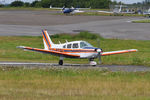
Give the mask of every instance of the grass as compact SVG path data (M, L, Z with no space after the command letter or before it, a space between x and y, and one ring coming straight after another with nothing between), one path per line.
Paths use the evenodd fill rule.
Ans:
M98 99L105 100L149 100L150 98L150 79L149 81L150 73L148 72L137 72L133 73L121 72L115 72L103 71L103 70L99 68L93 69L78 69L56 68L34 69L29 69L17 68L7 67L9 68L4 67L0 67L0 96L1 100L41 100L45 99L60 100L100 100Z
M118 55L106 56L102 57L102 64L107 65L137 65L150 66L150 57L149 59L150 53L150 41L125 40L115 39L105 39L96 35L86 32L81 32L81 33L77 35L73 35L65 34L51 36L54 43L60 43L57 41L61 41L63 44L67 38L68 41L80 40L84 40L87 41L93 45L93 46L97 47L97 37L100 38L101 46L100 46L103 50L104 51L111 51L129 49L137 49L140 51L135 53L122 54ZM24 51L20 49L16 48L16 46L26 46L38 48L43 48L43 43L42 36L1 36L0 39L0 61L12 61L31 62L46 62L57 63L59 59L60 58L51 55L34 52ZM64 61L64 63L68 63L85 64L89 63L88 60L89 59L70 59L66 58ZM98 61L97 59L94 60Z
M107 13L95 12L85 12L83 13L77 13L74 15L82 15L95 16L142 16L144 15L132 14L111 14Z
M139 14L111 14L111 13L102 13L102 12L83 12L83 13L75 13L75 14L73 14L74 16L133 16L133 17L136 17L137 16L138 17L138 16L143 16L143 15L139 15ZM58 13L54 15L64 15L63 13ZM72 15L72 14L71 15Z
M131 21L134 23L150 23L150 20L139 20L137 21Z

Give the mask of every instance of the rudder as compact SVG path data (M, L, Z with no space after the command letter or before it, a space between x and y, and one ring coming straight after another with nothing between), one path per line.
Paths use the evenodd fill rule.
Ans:
M48 30L42 30L43 39L44 47L45 50L50 50L52 48L53 44L52 40L51 40L47 31Z

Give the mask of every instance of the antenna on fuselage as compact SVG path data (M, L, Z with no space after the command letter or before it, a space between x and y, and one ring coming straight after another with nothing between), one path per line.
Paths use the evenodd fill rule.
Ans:
M59 43L60 44L61 44L60 40Z
M66 41L65 39L66 43L68 43L67 39Z

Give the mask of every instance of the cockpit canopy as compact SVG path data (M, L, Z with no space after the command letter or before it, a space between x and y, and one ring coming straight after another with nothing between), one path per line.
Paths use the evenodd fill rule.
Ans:
M84 42L80 42L80 48L89 47L94 47L92 45L87 42L83 41Z
M92 45L87 42L83 41L78 41L76 42L68 43L63 46L63 48L71 48L69 49L73 48L71 49L76 49L88 47L94 47Z

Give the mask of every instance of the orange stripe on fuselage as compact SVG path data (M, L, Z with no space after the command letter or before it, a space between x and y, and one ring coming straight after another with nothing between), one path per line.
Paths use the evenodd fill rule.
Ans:
M61 49L53 48L51 50L62 52L66 53L98 53L94 50L84 49L63 49L65 48ZM65 51L66 50L68 51ZM71 52L68 52L69 51ZM77 52L74 52L75 51ZM84 51L85 51L86 52L84 52Z

